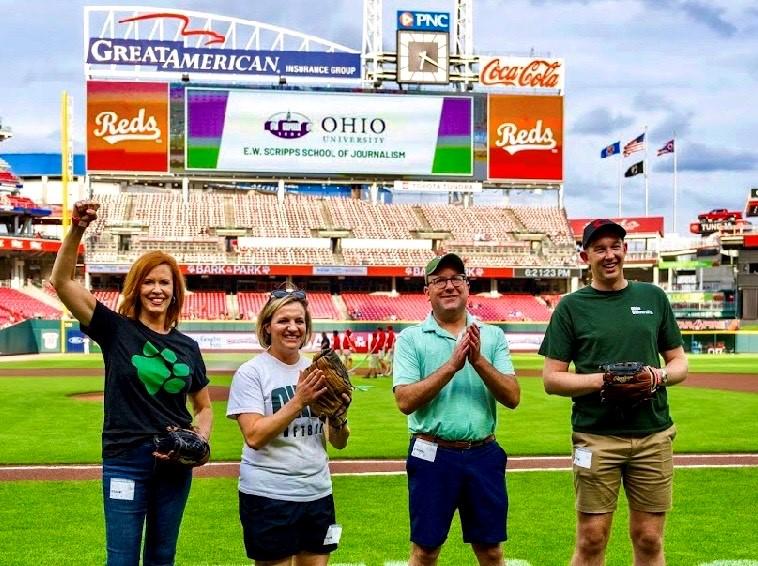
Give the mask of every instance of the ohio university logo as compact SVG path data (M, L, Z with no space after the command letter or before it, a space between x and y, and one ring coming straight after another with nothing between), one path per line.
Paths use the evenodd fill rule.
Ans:
M515 123L503 123L498 126L497 130L497 134L499 138L495 141L495 145L512 155L520 151L527 150L554 150L557 144L551 128L547 127L543 127L543 120L537 120L535 126L530 129L520 129Z
M157 119L153 115L147 116L146 108L140 108L136 116L129 118L121 118L115 111L107 111L99 113L95 118L95 123L98 127L93 130L93 135L110 144L115 144L125 141L154 141L161 143L162 130L158 127Z

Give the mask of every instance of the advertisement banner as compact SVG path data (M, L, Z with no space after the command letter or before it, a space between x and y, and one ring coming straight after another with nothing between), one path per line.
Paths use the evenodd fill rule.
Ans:
M563 178L563 96L497 95L489 94L488 99L488 132L487 136L488 158L488 179L495 181L540 181L561 182Z
M622 226L627 231L627 237L636 234L656 234L663 235L664 231L664 218L661 216L651 216L649 217L619 217L611 218L612 221ZM573 233L577 238L581 238L585 226L593 219L589 218L580 218L576 219L568 219Z
M195 47L185 47L182 41L106 38L89 38L87 64L130 66L138 66L154 72L176 73L181 72L224 74L294 78L302 77L332 79L360 79L361 67L361 53L302 51L282 51Z
M161 172L168 173L169 159L169 88L167 83L109 82L87 81L87 171Z
M481 182L462 182L440 181L417 181L395 180L393 184L393 191L400 192L412 192L445 193L453 192L466 193L479 193L483 191L483 186Z
M367 174L471 176L473 172L473 101L471 97L453 96L421 96L292 92L271 92L188 88L186 92L186 169L194 170L295 174Z
M495 87L508 87L528 89L547 89L564 91L565 68L563 59L525 57L497 56L492 57L480 56L479 75L479 81L481 85Z

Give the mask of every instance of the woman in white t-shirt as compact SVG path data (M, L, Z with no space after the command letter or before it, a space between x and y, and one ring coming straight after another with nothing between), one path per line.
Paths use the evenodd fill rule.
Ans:
M311 413L309 404L326 391L322 372L303 373L311 361L299 352L311 338L312 324L306 295L303 291L278 289L273 292L257 317L256 331L259 341L267 350L241 366L233 376L226 416L237 420L244 438L239 485L240 516L247 555L259 565L324 566L337 546L342 528L336 524L326 445L327 440L337 449L345 448L350 431L346 423L323 422Z

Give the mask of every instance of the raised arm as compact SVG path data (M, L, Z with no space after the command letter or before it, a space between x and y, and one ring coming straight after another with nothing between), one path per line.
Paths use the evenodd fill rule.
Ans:
M83 285L74 279L79 244L88 225L97 218L97 211L99 204L86 201L79 201L74 205L71 228L63 240L55 261L50 280L60 299L67 308L79 322L85 325L90 325L96 304L96 299Z

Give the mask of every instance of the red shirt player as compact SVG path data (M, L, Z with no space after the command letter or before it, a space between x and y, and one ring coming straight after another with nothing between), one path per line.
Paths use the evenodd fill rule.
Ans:
M376 346L374 349L377 353L382 354L385 350L386 338L386 334L382 327L378 327L376 334Z

